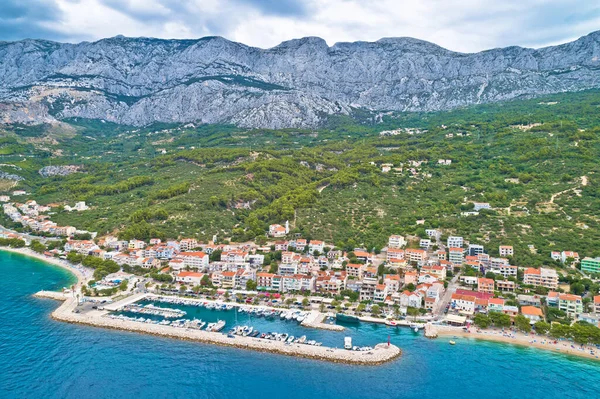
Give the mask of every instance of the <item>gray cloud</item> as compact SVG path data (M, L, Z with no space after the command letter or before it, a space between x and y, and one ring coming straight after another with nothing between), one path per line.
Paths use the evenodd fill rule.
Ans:
M2 0L0 3L0 40L18 40L28 38L41 38L55 40L65 39L65 35L53 29L48 28L44 25L48 22L57 22L62 18L62 14L56 3L51 0Z
M600 28L600 8L596 2L583 2L575 0L441 0L403 0L402 7L396 7L398 0L0 0L0 40L17 40L25 38L39 38L63 41L95 40L119 34L130 36L150 36L164 38L194 38L217 35L262 48L274 46L285 40L306 36L322 36L330 45L338 41L376 40L382 37L409 36L430 41L455 51L477 51L489 48L513 45L539 47L568 41Z

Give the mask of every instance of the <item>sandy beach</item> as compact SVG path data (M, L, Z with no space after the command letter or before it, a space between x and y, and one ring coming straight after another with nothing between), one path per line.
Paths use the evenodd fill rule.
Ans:
M540 335L533 335L508 331L503 332L497 329L478 330L472 327L468 333L461 328L436 326L438 337L450 337L454 336L474 339L491 341L536 348L556 353L587 358L595 360L600 360L600 350L594 347L588 346L582 348L578 345L566 340L555 340L549 337Z
M86 283L93 275L93 271L80 265L73 265L69 262L65 260L46 256L33 251L28 248L20 248L0 247L0 251L10 252L33 258L54 265L70 272L77 278L77 284Z

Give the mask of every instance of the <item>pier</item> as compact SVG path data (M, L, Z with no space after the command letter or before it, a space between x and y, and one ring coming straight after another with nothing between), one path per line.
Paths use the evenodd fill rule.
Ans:
M397 346L385 343L376 345L372 350L364 351L353 351L323 346L315 346L254 338L246 336L239 336L231 337L221 333L195 329L179 328L159 324L145 323L107 317L110 312L108 309L95 309L85 312L76 313L77 299L63 297L64 303L52 313L52 317L56 320L77 324L81 324L142 333L232 347L306 358L331 362L361 365L379 365L393 360L401 356L401 350ZM112 304L111 308L119 308L134 298L130 297ZM316 320L321 321L311 313L313 324ZM140 300L145 294L135 299ZM322 315L320 312L316 312L317 316ZM321 323L329 327L333 326Z
M332 324L324 323L325 315L322 313L314 310L309 313L309 315L302 321L301 325L305 327L313 328L317 328L326 330L337 331L343 331L345 328L342 326L336 324Z

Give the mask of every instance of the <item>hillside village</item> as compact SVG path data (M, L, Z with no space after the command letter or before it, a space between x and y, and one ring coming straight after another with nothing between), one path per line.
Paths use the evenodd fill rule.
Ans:
M95 238L96 234L74 228L58 226L49 219L53 206L42 206L30 200L24 203L7 202L2 206L6 215L35 233L66 238L62 241L47 241L46 256L60 257L95 268L95 280L89 288L92 294L102 295L102 289L111 289L135 275L146 275L153 279L157 290L192 295L204 290L252 295L267 293L322 297L338 311L352 313L371 312L373 316L410 315L439 319L444 318L451 323L461 325L478 320L477 316L495 313L506 315L508 325L523 317L532 323L552 317L586 321L597 325L600 321L600 295L588 294L588 298L570 293L568 284L561 284L559 280L563 270L550 267L534 268L510 263L515 251L509 244L498 247L499 257L491 257L483 246L470 243L461 236L450 236L442 243L442 231L426 229L427 239L397 235L390 236L386 247L377 254L362 247L346 252L320 240L308 240L290 233L289 223L271 225L265 234L270 238L265 244L218 242L201 242L193 238L174 240L121 240L114 236ZM581 261L576 251L551 252L550 260L562 262L567 269L579 264L582 272L600 273L600 259L585 258ZM22 239L31 244L32 236L5 231L0 233L0 239ZM78 203L72 210L87 210L85 203ZM80 234L87 234L89 239L73 239ZM483 210L487 204L475 204Z

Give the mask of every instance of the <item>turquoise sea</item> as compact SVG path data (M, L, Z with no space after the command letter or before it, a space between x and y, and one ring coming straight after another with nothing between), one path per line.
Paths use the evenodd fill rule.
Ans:
M362 324L349 330L356 344L363 345L386 341L388 337L405 351L401 359L383 366L363 367L334 364L123 332L71 325L51 320L49 314L59 303L30 296L40 289L60 289L74 280L66 271L23 256L0 252L0 397L13 398L237 398L268 397L303 398L525 398L595 398L600 396L600 363L531 349L493 343L457 340L457 346L450 346L445 339L428 340L405 329L392 330L384 326ZM303 332L311 338L341 346L344 334L304 329L287 322L275 321L270 329L282 332ZM253 321L260 330L270 328L263 319ZM214 315L202 314L205 319L224 317L215 311ZM228 319L228 328L237 321Z

